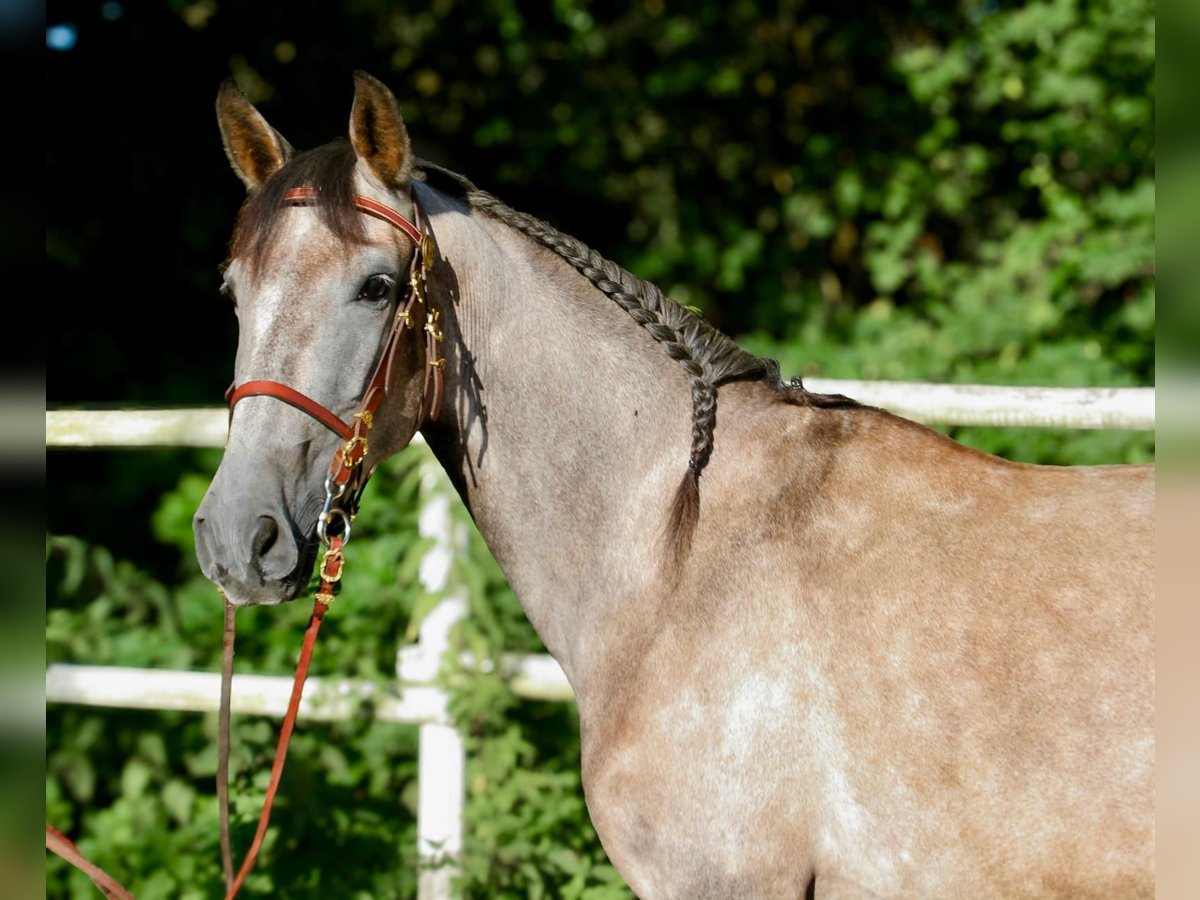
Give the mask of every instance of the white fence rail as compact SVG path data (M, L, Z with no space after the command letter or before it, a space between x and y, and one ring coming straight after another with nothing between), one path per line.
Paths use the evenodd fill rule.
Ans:
M418 882L418 900L449 898L455 860L462 846L462 820L466 761L462 742L447 713L448 697L433 681L450 643L451 628L467 611L464 597L445 592L453 556L463 548L466 537L455 530L449 507L456 500L441 470L430 459L422 484L421 535L433 540L419 571L424 588L444 597L422 623L417 642L398 649L396 686L389 691L358 680L309 678L298 715L319 720L348 718L369 701L379 721L419 725L418 852L423 865ZM844 394L928 424L1052 426L1075 428L1154 429L1154 388L1102 389L1018 388L805 379L813 391ZM225 443L228 412L223 408L143 410L53 410L46 413L46 446L63 448L184 446L219 447ZM125 708L216 711L219 694L219 675L211 673L54 664L46 672L46 702ZM547 655L511 656L501 659L516 694L527 698L562 701L574 696L559 665ZM233 711L282 717L291 691L291 676L234 676Z
M1027 426L1096 429L1152 430L1155 425L1155 388L1056 388L934 384L914 382L869 382L811 378L804 381L810 390L826 393L840 393L927 424ZM46 426L47 446L72 447L224 446L228 418L227 408L132 410L48 410Z

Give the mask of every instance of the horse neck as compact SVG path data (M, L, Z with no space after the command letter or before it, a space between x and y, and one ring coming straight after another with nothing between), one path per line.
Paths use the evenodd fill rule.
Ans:
M689 378L641 326L555 253L487 215L431 204L432 224L444 262L431 272L431 298L445 310L446 393L439 421L423 428L425 437L456 486L539 635L580 692L588 655L630 624L639 597L661 585L663 535L673 494L687 465L691 422Z

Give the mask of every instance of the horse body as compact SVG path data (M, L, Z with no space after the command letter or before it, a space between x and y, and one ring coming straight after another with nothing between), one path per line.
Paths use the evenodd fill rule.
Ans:
M1064 469L1014 464L965 448L920 425L774 381L669 311L651 316L628 300L635 288L545 227L430 169L412 188L440 248L428 285L445 329L446 390L439 418L420 429L459 491L532 622L577 693L587 805L605 849L640 897L670 897L827 897L1148 896L1153 893L1153 468ZM412 245L375 222L353 243L313 209L286 210L267 254L234 253L242 332L236 378L283 375L350 409L378 342L380 308L346 301L373 272L400 272ZM295 595L306 582L325 459L338 442L301 414L266 398L238 408L225 460L197 517L198 553L206 572L237 602L277 602ZM406 208L412 162L391 93L360 74L351 124L352 190ZM224 90L218 108L229 157L254 194L274 178L306 178L289 167L290 148L240 96ZM396 452L420 424L422 352L415 347L402 360L370 459ZM698 508L687 506L690 473L701 483ZM349 360L337 376L310 359Z
M687 571L676 590L649 606L623 645L634 659L614 659L607 683L619 687L595 717L581 704L590 808L612 807L615 828L643 818L644 833L627 833L628 872L642 872L644 896L794 896L806 872L815 872L818 897L829 880L846 896L1120 896L1153 894L1152 656L1150 469L1058 470L1008 464L960 447L932 432L878 412L785 408L750 385L730 385L721 391L721 429L705 482L704 511ZM755 468L740 453L723 456L726 437L731 448L758 443Z

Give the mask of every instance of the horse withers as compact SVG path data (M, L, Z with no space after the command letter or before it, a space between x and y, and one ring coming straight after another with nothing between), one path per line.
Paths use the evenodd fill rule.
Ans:
M369 469L421 432L458 490L545 645L563 667L578 698L586 804L607 854L640 897L1151 897L1154 887L1154 468L1141 466L1061 468L1012 463L962 446L925 427L838 396L813 394L589 247L414 155L393 95L378 80L358 72L348 138L297 154L229 81L218 94L218 121L232 168L248 188L224 278L240 319L234 386L262 380L285 386L309 405L272 390L238 398L223 460L194 521L202 570L238 605L288 601L309 583L322 507L343 502L326 488L329 460L346 441L316 410L348 423L380 363L420 242L437 249L423 275L422 322L433 320L443 364L425 341L403 341L389 352L364 464ZM444 393L429 390L430 365L444 366ZM372 204L416 226L412 232L370 209Z

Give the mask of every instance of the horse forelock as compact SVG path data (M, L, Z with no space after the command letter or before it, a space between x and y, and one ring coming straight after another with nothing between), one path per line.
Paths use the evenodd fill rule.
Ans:
M260 187L250 193L240 209L230 245L230 259L240 259L255 273L264 263L282 222L282 212L289 207L284 201L285 192L298 187L314 188L322 200L315 207L323 223L336 239L347 245L366 242L366 232L361 216L354 205L356 154L346 139L337 139L323 146L297 154Z

